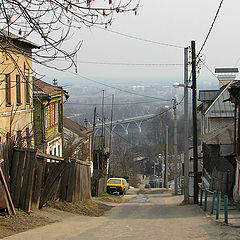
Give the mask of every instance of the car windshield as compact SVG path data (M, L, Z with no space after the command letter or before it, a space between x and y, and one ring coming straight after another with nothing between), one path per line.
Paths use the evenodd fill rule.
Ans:
M121 180L115 179L111 179L107 182L109 183L114 184L121 184Z

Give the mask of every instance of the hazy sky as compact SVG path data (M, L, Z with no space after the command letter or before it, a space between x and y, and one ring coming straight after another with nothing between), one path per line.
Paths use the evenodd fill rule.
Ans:
M208 32L221 0L141 0L137 16L132 13L116 14L113 24L108 29L129 35L153 41L176 45L184 47L190 46L191 40L196 40L197 52L202 44ZM93 27L90 29L83 27L81 32L78 38L83 40L83 45L78 55L78 61L111 62L115 63L154 64L179 64L183 63L183 49L179 48L169 47L120 36L111 32ZM221 9L215 25L203 52L206 64L213 72L216 67L235 67L237 62L239 68L240 62L240 32L238 28L240 21L240 0L225 0ZM110 79L112 80L127 79L131 82L131 79L153 79L157 81L163 81L170 78L181 82L183 76L183 66L119 66L88 64L78 63L78 73L81 75L106 82ZM60 83L67 82L74 78L76 83L81 84L82 78L71 73L74 69L67 73L53 71L46 68L38 67L44 75L46 73L47 79L58 78ZM203 66L198 81L207 81L213 85L217 82L216 78ZM71 46L71 40L69 40L69 46Z

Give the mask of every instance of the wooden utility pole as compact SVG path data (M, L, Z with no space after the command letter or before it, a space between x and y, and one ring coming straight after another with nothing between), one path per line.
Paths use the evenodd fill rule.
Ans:
M198 204L198 155L197 136L197 106L196 81L196 58L195 41L192 41L191 43L192 57L192 103L193 123L193 148L194 168L194 204Z
M94 153L93 155L94 152L95 144L95 138L94 133L95 135L96 121L96 108L95 106L94 111L93 125L93 129L92 142L92 162L93 160Z
M111 121L110 130L110 134L109 147L111 153L111 147L112 139L112 135L113 121L113 110L114 98L114 94L112 94L112 101L111 116Z
M188 83L189 85L188 76L188 48L184 48L184 200L185 202L189 202L189 157L188 150L189 152L188 137L188 127L189 129L188 122Z
M104 90L101 91L103 91L102 102L102 131L103 145L103 149L105 146L105 140L104 131L105 133L104 128Z
M112 101L111 116L111 120L110 131L109 144L109 148L110 156L108 162L109 160L108 165L108 177L110 177L111 159L111 152L112 140L112 136L113 120L113 110L114 98L114 94L112 94Z
M166 146L165 151L165 176L164 183L164 187L168 189L168 125L166 125L166 141L165 148Z
M174 98L174 102L173 106L174 112L174 185L175 183L174 192L176 196L178 193L178 171L177 166L178 168L177 164L178 163L177 148L177 123L176 106L176 98Z

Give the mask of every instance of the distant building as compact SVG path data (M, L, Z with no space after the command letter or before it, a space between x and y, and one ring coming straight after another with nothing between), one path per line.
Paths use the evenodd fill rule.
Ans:
M63 138L63 97L69 98L67 94L62 87L52 85L45 82L41 80L34 78L33 81L33 85L34 93L33 91L34 113L34 131L35 147L41 152L49 154L58 156L62 156Z
M24 145L28 144L33 146L32 129L33 110L32 87L32 61L31 57L33 48L39 48L37 45L25 39L3 30L0 33L0 43L1 47L0 52L0 59L1 63L0 68L1 73L0 78L0 143L6 140L7 135L22 143Z

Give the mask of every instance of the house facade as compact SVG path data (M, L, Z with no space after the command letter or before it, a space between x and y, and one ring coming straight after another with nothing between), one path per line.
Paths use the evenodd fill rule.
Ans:
M202 141L203 163L203 183L205 187L215 190L219 190L225 194L231 194L231 189L233 185L235 167L233 163L233 133L234 111L234 104L229 101L230 95L228 90L233 83L233 82L239 69L233 69L224 68L214 70L218 75L220 90L203 90L199 91L199 100L201 103L198 109L201 113L201 136L198 138ZM221 177L225 179L224 184L221 180ZM217 185L219 189L216 189Z
M235 172L235 179L233 191L233 197L234 201L239 202L240 200L240 136L240 120L239 122L240 114L240 82L238 81L237 81L229 88L230 98L231 102L234 103L235 107L234 112L234 147L235 165L236 163Z
M63 97L68 97L65 91L61 87L52 85L43 81L39 79L33 78L33 93L34 115L34 131L35 147L41 152L52 155L58 156L62 156L63 142Z
M0 45L1 43L0 58L1 63L0 66L0 138L0 143L6 141L7 136L14 139L23 145L34 145L32 128L33 118L33 101L32 94L33 90L32 71L32 49L39 47L31 42L5 31L1 31L0 36Z

